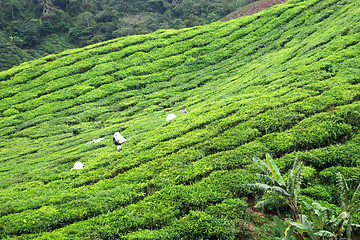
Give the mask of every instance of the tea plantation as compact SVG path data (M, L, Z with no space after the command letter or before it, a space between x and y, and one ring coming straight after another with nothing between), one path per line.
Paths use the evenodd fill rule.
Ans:
M360 3L356 0L291 0L259 13L227 22L217 22L206 26L175 30L158 31L152 34L131 36L67 51L29 62L0 73L0 238L9 239L275 239L279 236L274 227L273 216L290 217L288 207L274 205L262 210L252 208L254 202L269 196L247 189L243 184L258 182L255 173L260 173L260 167L253 162L253 157L263 158L269 152L285 177L297 156L305 165L301 199L336 208L340 207L335 175L340 172L347 180L353 192L360 181ZM122 144L122 152L117 152L111 136L118 131L129 141ZM71 170L77 160L85 164L83 169ZM354 213L352 222L360 224L360 213ZM85 144L90 140L105 137L103 142ZM176 114L176 118L170 121L165 120L169 113ZM186 106L188 113L181 114L181 106Z

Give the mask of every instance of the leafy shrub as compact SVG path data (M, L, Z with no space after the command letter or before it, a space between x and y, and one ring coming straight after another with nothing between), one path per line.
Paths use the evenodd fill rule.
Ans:
M1 114L4 114L2 115L6 117L14 115L21 113L15 108L10 108L6 110Z
M201 238L212 239L235 239L235 235L233 230L228 227L229 223L224 219L219 218L215 218L209 215L204 212L196 211L191 211L188 215L178 221L173 223L164 238L175 239L181 239L185 237L191 239L197 239Z
M241 199L226 199L221 203L214 206L209 206L206 210L207 213L218 218L224 218L233 219L242 218L246 209L247 205L246 201Z
M353 167L333 166L335 167L330 167L320 172L321 181L324 183L330 184L334 184L336 179L332 176L334 176L339 172L347 179L349 186L353 187L354 188L356 187L360 179L360 169L357 167Z
M314 185L316 186L311 186L303 189L301 192L302 194L307 196L317 201L320 200L329 202L333 202L333 197L334 193L333 192L332 193L333 189L326 188L325 186L321 185Z

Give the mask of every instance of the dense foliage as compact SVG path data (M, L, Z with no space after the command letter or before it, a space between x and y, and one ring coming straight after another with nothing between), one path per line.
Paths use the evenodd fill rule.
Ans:
M0 70L5 70L19 63L51 53L59 52L69 48L80 47L123 36L149 33L159 29L181 28L207 24L216 21L225 16L238 7L245 5L255 0L200 0L115 0L1 0L0 5Z
M352 192L360 182L360 18L360 3L356 0L292 0L260 13L227 22L218 22L200 27L158 31L150 34L124 37L52 55L22 64L0 73L0 237L15 239L153 239L275 239L276 233L271 216L264 214L270 211L290 215L290 209L277 205L270 206L261 213L252 207L254 199L274 198L248 189L243 185L257 182L256 174L261 169L252 161L253 157L263 158L267 152L272 155L285 181L296 157L304 163L303 180L299 200L316 201L322 205L340 209L340 200L336 191L336 173L341 172ZM130 140L122 145L123 150L117 154L111 135L117 131ZM85 164L82 170L70 170L78 160ZM104 137L104 141L85 145L90 139ZM169 122L164 120L170 112L178 116ZM360 216L356 212L352 217L352 222L359 224ZM179 114L183 105L187 106L188 114Z
M354 194L352 195L346 180L339 171L337 174L337 186L341 203L341 212L334 214L338 209L333 209L321 206L318 202L313 202L310 204L303 200L301 207L298 203L298 197L301 190L303 175L303 162L296 158L292 168L289 173L285 182L283 177L271 156L266 153L266 160L260 160L254 156L254 161L258 164L262 170L263 174L255 174L263 182L252 184L244 184L256 191L259 190L274 196L274 197L259 202L253 207L257 208L275 204L280 205L284 205L284 203L290 207L292 214L292 218L288 219L284 222L275 215L274 220L278 233L286 240L294 239L298 240L309 239L315 240L332 239L344 239L345 235L347 240L352 240L352 230L353 226L360 227L358 224L352 224L352 212L360 212L360 183L356 188Z

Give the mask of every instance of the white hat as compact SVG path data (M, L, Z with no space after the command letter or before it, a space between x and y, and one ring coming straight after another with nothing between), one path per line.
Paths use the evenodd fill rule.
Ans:
M70 170L74 170L81 169L85 166L80 162L79 161L75 163L73 168Z

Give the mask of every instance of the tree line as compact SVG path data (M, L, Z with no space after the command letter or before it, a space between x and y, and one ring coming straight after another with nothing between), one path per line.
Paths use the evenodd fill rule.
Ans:
M131 1L121 0L4 0L0 2L0 51L5 58L9 50L5 51L4 48L19 48L29 52L27 49L34 49L40 56L71 47L81 47L119 37L140 34L146 34L161 29L177 29L207 24L218 20L237 8L257 0L199 0L135 0ZM55 42L63 47L51 47ZM0 70L7 69L2 62ZM63 36L60 39L52 36ZM18 50L16 54L21 54ZM31 55L36 56L33 52Z

